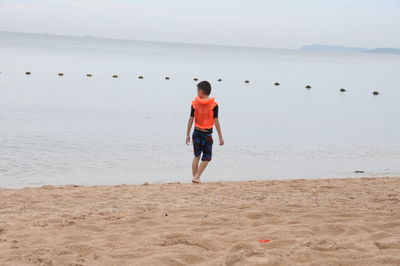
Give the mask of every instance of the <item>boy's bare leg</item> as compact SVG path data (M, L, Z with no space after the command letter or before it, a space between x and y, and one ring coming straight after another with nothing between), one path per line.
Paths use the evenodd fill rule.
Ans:
M202 161L199 166L198 169L193 178L193 181L196 183L200 183L200 177L204 171L207 166L209 162L210 161Z
M198 157L194 157L192 164L192 171L193 177L194 177L198 170L199 160L200 160L200 156L196 156Z

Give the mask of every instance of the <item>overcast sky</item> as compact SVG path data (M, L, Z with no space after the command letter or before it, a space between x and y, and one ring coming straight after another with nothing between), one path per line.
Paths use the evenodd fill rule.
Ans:
M400 0L202 0L0 0L0 30L9 31L71 35L90 35L113 38L198 43L255 46L274 48L298 48L306 44L335 44L351 46L361 46L370 48L381 47L400 47Z

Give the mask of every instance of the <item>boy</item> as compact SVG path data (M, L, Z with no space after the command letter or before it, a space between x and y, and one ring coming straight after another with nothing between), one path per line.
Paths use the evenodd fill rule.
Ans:
M219 145L224 145L222 134L218 117L218 105L214 100L216 98L210 98L209 96L211 92L211 84L207 81L202 81L197 86L197 91L198 95L192 103L190 117L188 121L186 139L186 144L189 145L190 141L190 133L194 120L195 128L192 137L194 152L194 158L192 163L193 183L200 183L200 177L203 172L212 158L212 146L213 142L212 135L214 123L219 136ZM202 154L200 166L199 163L201 152Z

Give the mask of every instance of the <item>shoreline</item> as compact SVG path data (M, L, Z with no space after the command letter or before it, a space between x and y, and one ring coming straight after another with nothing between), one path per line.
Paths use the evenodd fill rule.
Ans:
M230 183L253 182L262 182L285 181L291 181L324 180L336 180L359 179L369 179L392 178L400 178L400 176L396 174L390 175L378 176L363 176L355 173L352 177L351 175L344 177L337 177L333 176L329 177L323 177L301 178L303 177L295 178L288 178L266 179L256 179L234 180L225 180L225 179L214 181L207 181L207 178L203 178L201 185L202 184L209 184ZM70 187L68 186L77 187L107 187L130 186L136 186L151 185L156 186L160 185L181 184L193 184L190 178L185 181L157 182L126 183L108 184L81 184L77 183L61 184L50 184L42 183L33 185L14 187L0 187L0 191L3 190L17 190L33 188L52 187L52 188L65 187Z
M400 177L312 179L214 182L198 185L187 183L99 186L79 186L75 185L31 187L16 189L0 188L0 265L161 265L294 265L298 264L317 265L361 265L400 264ZM261 244L258 240L271 240Z

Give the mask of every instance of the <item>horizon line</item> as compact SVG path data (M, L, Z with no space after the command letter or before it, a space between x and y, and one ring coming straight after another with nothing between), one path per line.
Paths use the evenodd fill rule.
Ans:
M368 50L384 48L384 49L389 48L400 49L393 47L375 47L375 48L359 46L349 46L337 44L325 44L317 43L305 44L298 48L287 48L269 47L257 46L237 45L221 44L203 43L183 42L177 41L175 42L171 41L149 40L128 39L120 38L102 37L89 34L81 35L70 35L53 33L43 32L42 33L36 32L25 32L15 31L1 30L0 28L0 33L23 34L35 35L44 36L48 35L56 37L77 38L96 39L103 40L126 41L149 43L171 44L186 45L204 46L223 47L236 48L259 49L287 50L294 51L300 50L307 46L335 46L347 48L362 48Z
M258 46L233 45L223 44L202 43L182 42L177 41L175 42L171 41L149 40L127 39L119 38L103 37L95 36L90 34L78 35L70 35L53 33L43 32L45 33L31 32L23 32L15 31L1 30L0 28L0 33L28 34L33 35L48 35L57 37L78 38L96 39L105 40L125 41L129 41L149 43L175 44L182 45L186 45L209 46L226 47L235 48L239 48L262 49L266 49L289 50L298 50L302 48L273 48Z

